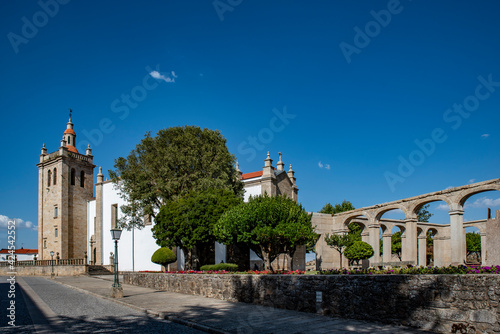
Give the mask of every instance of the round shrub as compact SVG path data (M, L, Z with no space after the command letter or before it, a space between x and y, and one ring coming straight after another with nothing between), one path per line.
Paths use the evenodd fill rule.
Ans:
M220 264L209 265L205 265L200 268L201 271L233 271L233 272L238 270L238 266L237 264L225 263L218 263Z
M351 261L355 261L357 264L361 260L367 259L374 255L374 251L372 247L372 246L365 242L361 241L356 241L350 246L345 250L344 255Z
M154 263L159 264L163 266L167 266L167 265L176 261L177 261L177 257L176 256L172 251L172 250L167 247L162 247L155 251L150 260Z

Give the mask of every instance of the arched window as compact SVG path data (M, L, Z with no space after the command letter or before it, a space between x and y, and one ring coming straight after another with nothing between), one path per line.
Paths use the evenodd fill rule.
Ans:
M51 170L49 170L47 176L47 186L50 187L51 183L52 174Z
M75 185L75 177L76 177L75 173L75 169L73 169L75 168L71 169L71 185Z
M84 187L85 183L85 172L82 170L80 174L80 186L83 187Z
M57 183L57 170L58 169L54 168L53 173L53 185L56 185Z
M68 145L71 145L71 138L72 137L68 136Z

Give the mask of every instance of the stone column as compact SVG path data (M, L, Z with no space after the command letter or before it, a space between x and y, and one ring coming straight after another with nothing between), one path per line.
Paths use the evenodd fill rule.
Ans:
M392 260L392 247L391 232L389 231L385 231L387 232L383 234L383 261L384 263L391 262Z
M97 178L97 182L95 186L96 190L96 229L94 232L96 239L96 246L95 244L96 250L96 265L103 265L103 204L103 178L102 169L100 166L99 171Z
M485 266L486 264L486 232L482 232L480 233L481 237L481 265Z
M463 218L464 210L453 210L449 211L450 219L451 254L451 264L455 266L459 265L464 264L465 256L465 237L463 225Z
M422 232L420 236L418 238L418 266L426 266L427 264L427 239L425 233Z
M417 265L417 218L410 218L405 220L405 234L406 239L402 240L402 261L413 261L414 264Z
M369 232L369 243L372 247L374 251L374 255L370 258L370 264L380 262L380 252L379 225L377 224L371 224L368 226Z

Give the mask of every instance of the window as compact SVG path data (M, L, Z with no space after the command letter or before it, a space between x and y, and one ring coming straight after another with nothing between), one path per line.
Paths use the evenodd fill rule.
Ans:
M53 173L53 185L56 185L57 183L57 170L58 169L54 168Z
M148 214L147 213L144 217L144 222L146 226L148 225L152 225L152 215Z
M111 224L112 228L116 228L118 225L118 205L116 204L112 204L111 209Z
M71 138L72 137L68 136L68 145L71 145Z
M55 237L58 237L58 229L59 228L55 227Z
M58 216L58 207L56 206L54 206L54 218L57 218Z
M85 172L82 170L80 174L80 187L84 187L85 179Z
M44 244L43 242L44 248L45 250L47 247L47 242L45 238L44 240Z
M75 185L75 169L71 169L71 185Z
M50 187L51 183L52 174L51 170L49 170L47 176L47 186Z

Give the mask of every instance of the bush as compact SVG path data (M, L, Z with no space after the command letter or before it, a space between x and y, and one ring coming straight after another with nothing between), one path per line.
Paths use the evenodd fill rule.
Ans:
M209 265L205 265L200 268L201 271L232 271L234 272L238 270L238 266L237 264L225 263L218 263L220 264Z
M350 246L346 249L344 253L347 258L351 261L355 261L357 264L361 260L367 259L373 256L374 252L373 248L368 243L361 241L356 241Z
M163 266L167 266L169 264L177 261L177 257L176 256L172 251L172 250L166 247L162 247L155 251L156 252L152 255L151 260L154 263L159 264Z

